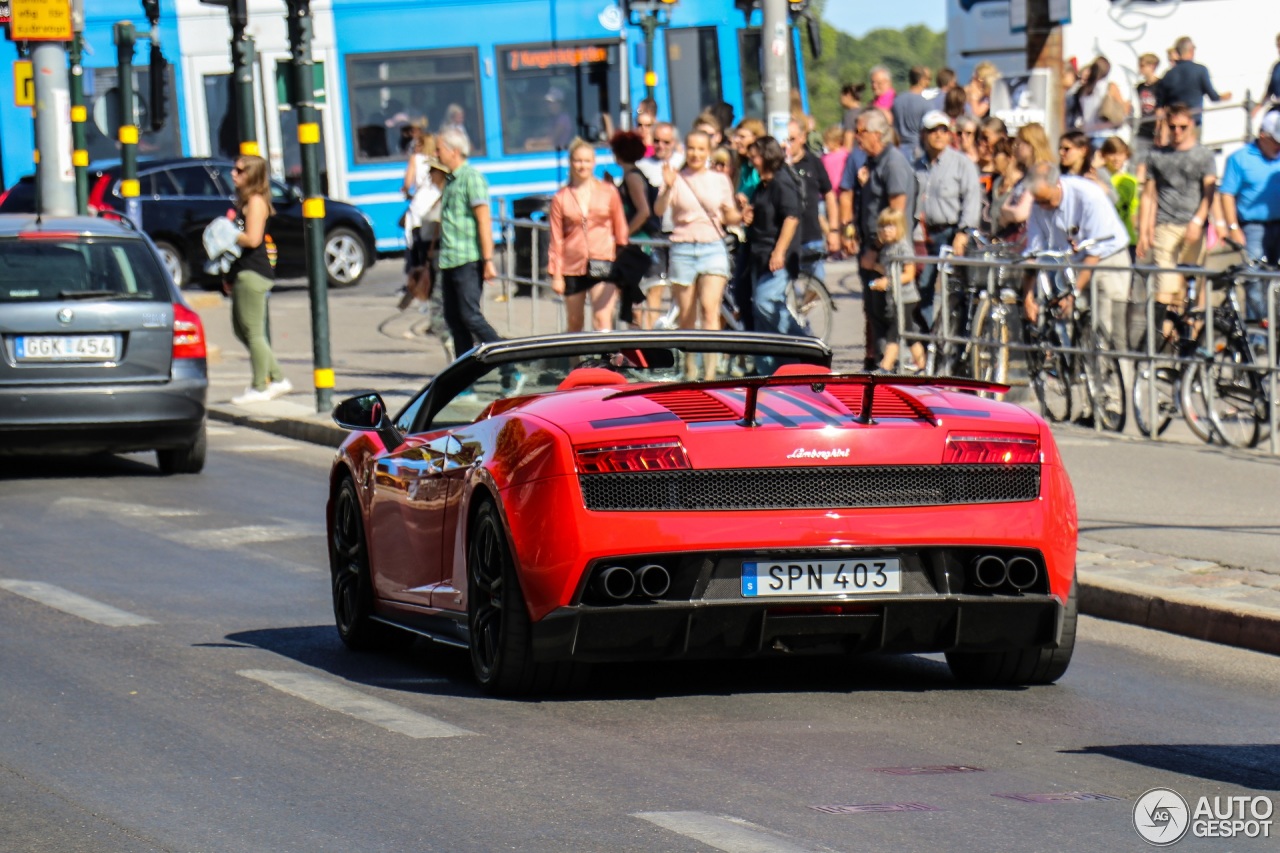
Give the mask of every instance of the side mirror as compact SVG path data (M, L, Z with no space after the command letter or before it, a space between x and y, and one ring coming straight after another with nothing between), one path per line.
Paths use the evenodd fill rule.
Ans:
M332 416L336 424L344 429L355 431L373 431L377 433L383 444L389 451L403 444L403 437L390 420L386 404L377 392L367 392L342 401L335 406Z

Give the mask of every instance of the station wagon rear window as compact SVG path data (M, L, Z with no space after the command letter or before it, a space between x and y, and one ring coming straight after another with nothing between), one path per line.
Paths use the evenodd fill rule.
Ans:
M171 298L164 272L150 247L141 240L40 235L0 239L0 302L70 301L92 299L110 299L169 302Z

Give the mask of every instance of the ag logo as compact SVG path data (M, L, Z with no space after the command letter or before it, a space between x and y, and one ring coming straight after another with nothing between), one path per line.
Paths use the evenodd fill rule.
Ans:
M1169 846L1181 840L1188 830L1190 813L1185 799L1175 791L1167 788L1153 788L1141 795L1134 806L1133 819L1135 828L1144 841L1157 846Z

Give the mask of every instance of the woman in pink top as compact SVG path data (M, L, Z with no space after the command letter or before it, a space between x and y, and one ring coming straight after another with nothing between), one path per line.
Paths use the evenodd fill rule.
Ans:
M663 186L653 208L660 217L669 207L674 226L670 239L669 275L679 309L679 328L695 328L697 319L697 304L702 306L703 329L720 329L720 302L730 271L728 254L724 244L725 227L739 223L742 219L735 202L733 188L726 175L710 168L710 140L706 133L692 132L686 138L686 166L678 173L668 166L663 170ZM708 374L714 376L714 363L708 365Z
M550 240L547 269L553 291L564 296L567 316L567 331L578 332L584 330L586 298L590 294L594 330L611 331L618 288L608 280L618 245L627 245L629 232L619 193L614 187L593 177L596 163L594 147L578 138L570 146L570 181L553 196L550 208Z

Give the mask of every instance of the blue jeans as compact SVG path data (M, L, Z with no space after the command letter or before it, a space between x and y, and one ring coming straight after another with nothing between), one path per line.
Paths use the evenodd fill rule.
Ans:
M763 261L753 259L752 278L752 296L755 331L800 336L804 335L804 331L786 304L787 290L793 278L785 266L773 273L766 266L760 266ZM770 375L779 364L774 356L757 356L756 369L760 375Z
M825 261L827 250L826 240L820 239L801 244L801 262L800 271L816 278L825 283ZM811 261L805 260L811 257L815 258Z
M936 282L938 275L937 265L921 263L918 267L917 279L920 298L916 311L916 321L921 330L927 332L932 326L935 310ZM938 256L943 246L952 246L956 234L959 230L957 226L946 226L938 229L932 226L925 231L925 244L927 255ZM956 281L949 279L949 291L954 293Z
M454 342L455 352L458 356L471 349L477 341L487 343L502 340L500 336L486 320L481 309L484 283L483 278L483 262L473 262L458 267L441 270L441 278L444 316Z
M1242 222L1242 228L1248 253L1252 257L1265 260L1271 263L1280 263L1280 220L1270 222ZM1267 314L1266 290L1272 279L1264 280L1254 279L1246 282L1246 320L1256 322L1266 318Z

